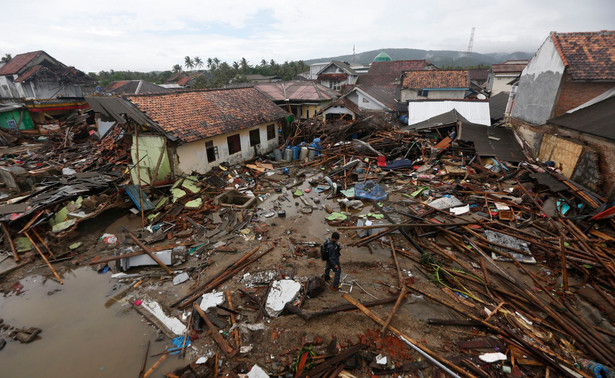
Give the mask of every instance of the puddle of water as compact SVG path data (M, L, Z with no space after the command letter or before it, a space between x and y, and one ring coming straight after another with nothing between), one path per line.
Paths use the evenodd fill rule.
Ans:
M42 329L41 338L25 345L7 338L6 332L2 332L7 344L0 354L0 377L62 377L71 376L94 377L136 377L140 371L148 340L151 340L150 355L163 351L165 345L171 345L170 341L155 342L157 331L145 322L142 317L128 306L118 303L108 308L104 307L114 283L109 274L101 275L88 268L82 268L63 274L64 286L52 280L45 281L42 276L31 276L19 282L23 285L22 294L0 297L0 316L6 324L19 328L37 327ZM189 363L174 356L169 358L154 372L155 377ZM148 357L148 368L159 357Z

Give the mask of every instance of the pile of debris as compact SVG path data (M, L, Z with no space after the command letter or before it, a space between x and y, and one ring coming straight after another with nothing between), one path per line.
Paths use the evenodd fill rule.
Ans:
M173 353L193 361L168 376L268 375L310 377L422 374L435 375L441 370L453 376L591 376L593 370L609 371L615 355L613 318L615 285L613 212L605 198L580 186L529 156L519 160L520 145L506 152L483 144L491 140L482 130L435 133L404 132L385 122L375 129L367 122L364 129L359 124L329 125L300 125L288 148L302 142L315 143L318 154L283 160L284 151L238 166L221 165L204 175L195 174L145 188L130 184L124 174L128 159L116 145L125 141L111 133L86 155L80 148L45 153L46 160L76 171L69 174L44 177L31 191L0 207L7 245L16 259L24 256L24 245L33 247L61 282L61 276L52 265L65 255L52 253L68 239L73 247L68 256L81 255L96 271L109 272L122 286L109 301L133 307L169 338L150 370L141 369L146 377ZM114 207L132 210L142 226L101 235L85 251L79 246L78 224ZM321 273L320 245L333 230L343 234L341 295L328 289Z

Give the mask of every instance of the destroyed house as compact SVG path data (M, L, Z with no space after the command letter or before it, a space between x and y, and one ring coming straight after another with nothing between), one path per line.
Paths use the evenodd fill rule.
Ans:
M404 72L402 76L401 89L401 101L418 100L424 100L444 99L448 100L465 98L467 93L470 89L468 70L416 70Z
M340 96L337 92L312 81L291 81L287 82L264 83L255 85L255 88L264 94L283 109L291 113L298 119L307 119L313 117L325 106Z
M278 133L287 114L264 95L253 88L210 90L178 92L166 94L140 95L117 97L88 97L88 101L95 111L107 117L112 117L133 136L131 151L133 164L139 163L141 180L147 183L161 181L178 174L203 173L222 163L237 164L253 158L258 154L270 152L278 145ZM133 168L132 175L133 181L137 183L137 172Z
M501 92L505 92L510 93L512 89L511 82L520 75L528 63L528 60L508 60L507 62L492 65L487 82L487 90L491 92L491 95L495 95Z
M551 33L524 69L521 75L516 96L512 105L512 117L531 124L544 125L548 119L559 116L610 89L615 87L615 31L599 31L601 32Z
M391 85L375 86L367 85L358 86L354 88L337 100L332 102L321 110L324 121L328 121L340 119L350 119L354 120L372 113L391 113L397 115L402 112L406 112L406 105L398 102L396 98L398 85L393 84Z
M44 51L35 51L17 55L4 65L0 67L0 98L18 98L32 100L66 98L81 98L94 92L96 87L95 80L76 68L67 66L52 57Z

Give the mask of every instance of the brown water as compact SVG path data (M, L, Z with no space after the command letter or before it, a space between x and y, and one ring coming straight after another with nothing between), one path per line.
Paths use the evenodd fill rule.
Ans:
M154 341L157 335L156 329L146 323L129 305L117 303L107 309L105 305L115 283L109 274L99 274L88 268L82 268L63 274L64 285L38 276L31 276L19 282L24 286L22 294L0 297L0 317L8 324L18 328L38 327L43 330L38 339L27 345L8 339L3 331L7 344L0 354L0 377L136 377L140 371L148 340L151 340L150 355L162 352L166 345L171 346L169 339L159 342ZM183 361L172 355L154 372L153 377L160 376L178 367L187 365L189 360ZM160 357L148 357L148 368Z

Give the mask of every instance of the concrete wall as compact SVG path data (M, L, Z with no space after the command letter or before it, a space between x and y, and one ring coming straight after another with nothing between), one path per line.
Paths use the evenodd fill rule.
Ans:
M560 84L564 71L565 67L553 42L550 36L549 36L522 72L514 105L512 112L513 117L535 124L544 124L552 115L554 107L558 97Z
M514 79L518 75L506 75L498 74L493 76L493 80L491 86L491 97L501 92L511 92L511 87L508 83Z
M201 173L205 173L214 167L219 165L223 162L227 162L231 165L238 164L255 157L254 147L250 146L250 141L249 134L251 130L260 129L260 144L257 150L258 155L269 152L279 145L278 140L278 124L271 122L237 132L233 132L222 135L177 146L176 150L177 162L177 167L176 172L184 174L189 174L193 172ZM229 153L227 138L236 134L240 134L241 151L231 155ZM218 148L218 158L210 164L207 160L207 152L205 146L207 141L213 141L213 145ZM274 124L275 136L272 140L267 140L267 125Z
M362 110L383 111L387 111L386 107L382 104L363 94L362 92L355 90L347 96L347 99L351 101L356 104Z
M563 77L561 84L559 97L553 113L553 117L556 117L588 101L614 87L615 87L615 82L585 82L573 81L570 75L567 72Z
M16 97L32 99L46 99L60 97L82 97L95 92L95 85L62 85L57 81L41 81L31 80L21 83L14 83L15 75L11 76L0 76L0 97Z
M302 105L301 106L301 118L303 119L312 118L321 110L321 106L319 105L310 105L304 104ZM308 113L309 110L309 115Z

